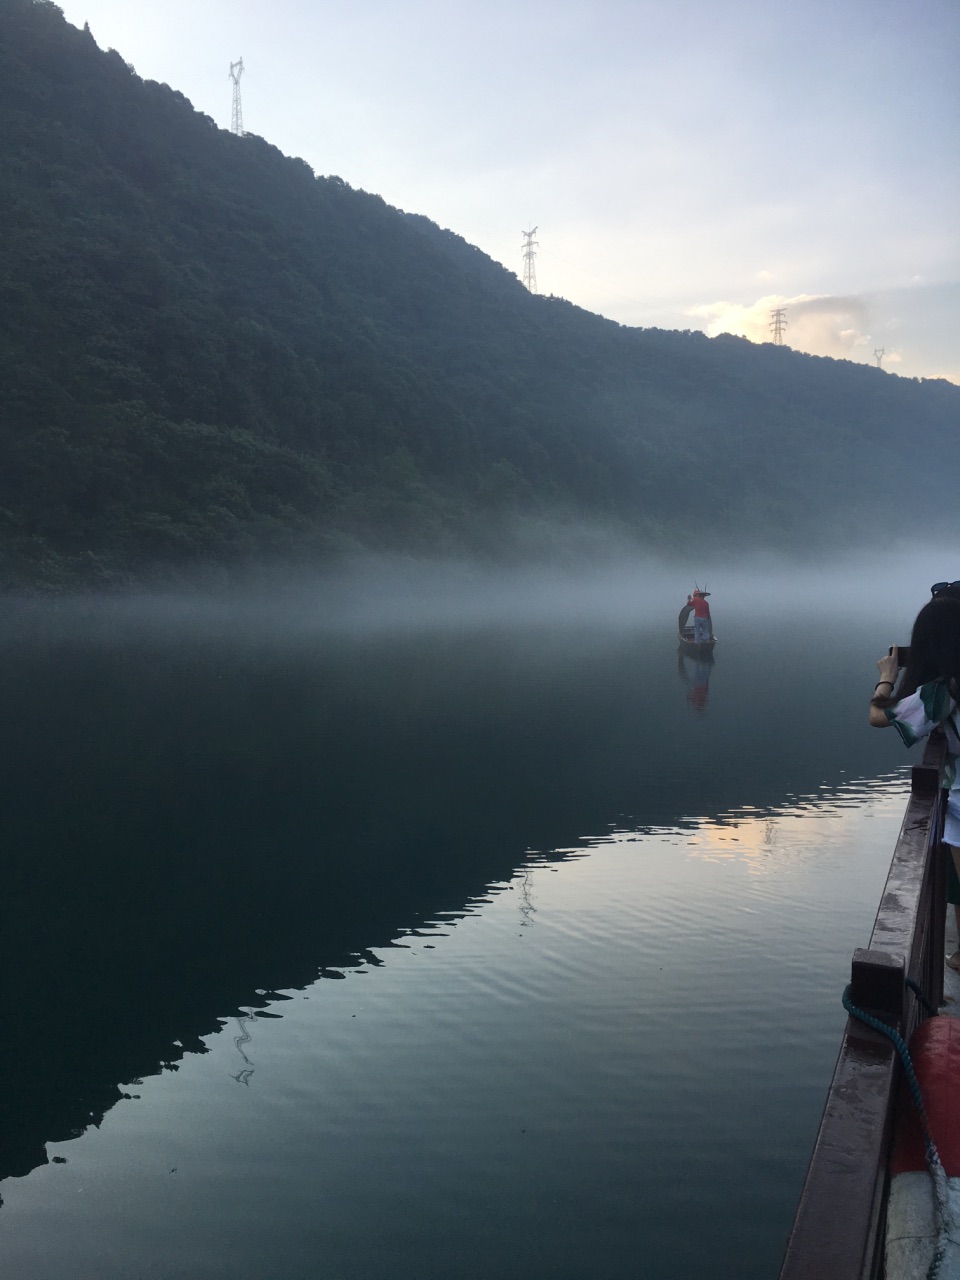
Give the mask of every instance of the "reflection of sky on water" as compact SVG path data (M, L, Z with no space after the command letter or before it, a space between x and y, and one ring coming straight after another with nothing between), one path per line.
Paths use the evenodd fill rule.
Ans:
M862 824L872 822L878 809L888 816L890 809L902 816L909 789L909 779L900 774L894 778L860 783L846 792L820 797L810 796L803 806L785 808L781 811L754 815L745 810L719 815L715 820L700 819L686 841L693 854L706 859L736 859L745 863L751 871L760 874L779 872L798 864L800 870L840 857L851 841L862 834Z
M675 608L662 626L320 636L306 627L293 645L260 631L137 626L6 639L0 685L6 720L0 762L7 785L4 858L12 869L2 907L20 971L0 996L20 1131L5 1153L19 1175L3 1182L9 1272L24 1280L166 1274L189 1280L235 1274L299 1280L323 1261L348 1276L449 1276L448 1241L484 1275L534 1274L548 1254L582 1276L635 1277L637 1253L670 1257L667 1230L693 1198L718 1257L756 1257L755 1275L771 1275L805 1164L842 1022L838 998L853 949L867 938L903 811L903 785L872 782L909 763L907 752L864 726L876 640L870 619L765 622L726 614L706 715L693 715L676 672ZM750 1191L750 1247L744 1255L744 1203L729 1186L731 1154L768 1172ZM666 1184L651 1185L645 1152L657 1151ZM725 1274L691 1252L685 1274Z
M874 840L873 826L879 821L901 820L909 793L909 776L905 767L901 772L877 779L857 781L838 791L830 790L800 798L795 804L772 810L743 807L718 814L715 818L690 818L677 828L618 829L594 839L584 838L583 844L555 851L564 860L584 857L601 844L637 845L639 857L648 841L655 837L683 850L686 857L707 861L738 861L753 874L791 873L801 875L825 863L841 861L856 840ZM892 842L887 862L892 858Z
M840 998L853 948L867 939L903 812L907 784L902 780L808 797L778 810L737 812L652 831L617 830L523 866L457 910L440 912L324 980L272 995L264 1011L243 1010L171 1070L147 1078L78 1141L50 1144L49 1156L67 1160L4 1184L7 1264L21 1280L48 1280L64 1275L121 1280L139 1272L196 1280L230 1274L300 1280L309 1265L349 1278L387 1274L441 1280L455 1255L458 1278L564 1274L635 1279L638 1252L652 1274L702 1274L739 1280L774 1274L803 1174L843 1022Z

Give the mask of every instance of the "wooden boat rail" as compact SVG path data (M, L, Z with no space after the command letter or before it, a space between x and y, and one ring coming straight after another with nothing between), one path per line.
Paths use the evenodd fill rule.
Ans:
M851 1017L847 1021L836 1066L781 1269L780 1280L876 1280L883 1274L886 1197L896 1087L901 1068L897 1052L889 1038ZM851 972L851 1002L897 1029L905 1040L928 1014L905 979L913 979L935 1007L943 1003L946 871L941 845L946 794L941 788L946 742L938 732L928 741L922 761L912 769L911 792L868 948L854 951Z

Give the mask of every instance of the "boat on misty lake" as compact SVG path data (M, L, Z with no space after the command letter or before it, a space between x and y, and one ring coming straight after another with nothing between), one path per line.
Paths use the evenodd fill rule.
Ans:
M694 637L694 627L686 626L679 631L678 642L680 651L695 656L701 656L712 655L718 640L715 635L704 641L696 641Z
M714 633L708 607L705 603L708 592L697 587L688 597L678 616L678 642L680 650L693 656L706 656L712 654L718 640ZM697 637L696 624L689 621L691 613L695 612L701 600L706 608L705 620L707 625L708 635Z

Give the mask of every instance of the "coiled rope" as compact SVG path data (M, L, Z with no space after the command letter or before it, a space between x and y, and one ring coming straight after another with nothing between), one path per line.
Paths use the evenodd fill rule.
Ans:
M844 1009L852 1016L886 1036L894 1045L900 1057L908 1087L921 1124L927 1164L934 1188L934 1203L937 1231L937 1244L927 1272L927 1280L939 1280L941 1267L945 1257L948 1241L949 1218L947 1177L937 1148L931 1134L921 1091L907 1045L896 1030L852 1003L849 984L844 990L842 1001ZM906 979L907 983L930 1012L936 1013L913 979Z

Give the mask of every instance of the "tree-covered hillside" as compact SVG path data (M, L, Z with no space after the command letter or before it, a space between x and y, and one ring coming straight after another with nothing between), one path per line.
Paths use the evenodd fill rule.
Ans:
M960 388L729 338L624 328L556 299L530 296L514 276L454 234L284 156L261 138L225 133L169 87L141 81L116 51L103 52L46 0L0 2L0 173L0 585L141 581L158 566L182 572L199 563L245 564L271 558L322 557L352 547L497 553L525 519L611 527L647 546L794 546L866 537L911 521L957 532L951 481L960 425Z

